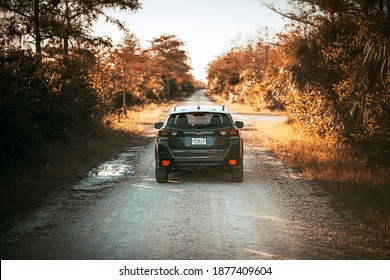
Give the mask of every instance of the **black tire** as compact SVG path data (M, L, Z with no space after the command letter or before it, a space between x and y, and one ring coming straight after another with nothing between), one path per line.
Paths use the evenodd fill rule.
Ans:
M166 183L168 180L168 173L166 169L158 168L156 165L156 181L159 183Z
M242 182L243 180L243 167L241 166L239 167L234 167L232 170L231 177L231 181L234 182Z

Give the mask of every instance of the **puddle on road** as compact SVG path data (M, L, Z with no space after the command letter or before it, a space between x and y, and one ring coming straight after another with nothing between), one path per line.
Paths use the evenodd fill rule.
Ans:
M125 179L129 175L135 173L134 162L135 157L140 147L130 147L113 159L109 161L100 164L96 167L88 172L87 177L75 184L72 188L73 190L88 191L94 191L103 189L109 187L113 187L112 183L116 183L121 181Z

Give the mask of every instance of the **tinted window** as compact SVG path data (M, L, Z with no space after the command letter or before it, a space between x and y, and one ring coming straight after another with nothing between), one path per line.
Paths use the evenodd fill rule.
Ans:
M232 123L231 119L228 115L224 114L213 113L197 112L193 112L195 113L190 113L174 114L170 116L167 123L167 127L172 128L211 128L209 129L218 128L228 128L232 127Z

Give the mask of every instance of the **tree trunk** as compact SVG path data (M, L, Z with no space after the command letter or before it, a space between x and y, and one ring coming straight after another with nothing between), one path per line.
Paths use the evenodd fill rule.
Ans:
M166 79L167 87L167 94L168 100L171 96L170 81L170 80L169 76L167 76L167 81Z
M63 38L64 42L64 54L67 58L69 50L69 37L70 23L69 8L69 4L68 0L66 0L66 5L65 9L66 9L65 13L66 21L64 30L64 34Z
M162 79L164 84L164 89L163 100L167 99L167 98L169 99L171 95L170 83L170 79L169 74L165 73L162 75Z
M34 21L35 39L35 43L37 58L37 63L38 67L41 67L42 59L41 41L40 26L40 17L39 4L39 0L34 0Z
M126 78L127 65L127 61L126 61L124 62L123 63L123 101L122 99L123 105L123 112L125 118L127 115L126 98L126 91L127 87Z

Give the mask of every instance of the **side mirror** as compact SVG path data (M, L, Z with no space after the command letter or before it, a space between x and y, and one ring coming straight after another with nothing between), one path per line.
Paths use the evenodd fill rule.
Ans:
M158 122L154 124L154 127L157 129L161 129L163 126L163 122Z
M236 127L239 128L243 128L244 127L244 123L241 121L236 121L235 124Z

